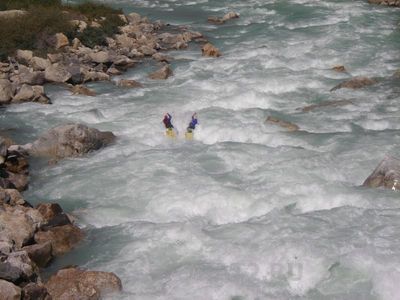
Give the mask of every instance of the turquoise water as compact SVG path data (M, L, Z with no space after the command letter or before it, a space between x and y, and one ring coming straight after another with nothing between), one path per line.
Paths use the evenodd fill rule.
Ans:
M122 280L125 291L114 299L396 299L400 297L400 209L399 194L390 190L368 189L359 186L386 155L398 155L400 140L400 82L390 77L400 66L400 10L370 5L365 1L272 0L232 1L120 1L107 2L128 12L135 11L154 20L160 19L171 24L187 24L194 30L200 31L222 51L223 56L217 59L201 57L200 47L193 45L188 50L171 52L174 76L163 82L148 80L147 74L158 67L149 61L121 76L137 80L145 85L144 89L122 90L109 83L90 84L99 94L95 97L74 96L58 87L46 87L54 103L50 106L27 104L6 107L0 118L1 128L8 128L21 143L31 141L41 132L60 123L81 122L102 130L112 130L119 138L115 145L81 158L64 160L54 167L38 161L33 164L31 189L24 194L31 202L56 201L79 218L79 224L88 231L87 239L76 250L57 260L52 268L73 263L89 268L115 272ZM182 135L192 113L198 112L200 126L196 129L194 142L187 142L181 137L175 141L165 139L161 118L166 111L172 113L174 123ZM328 90L351 75L379 78L378 85L359 90ZM339 107L325 107L307 113L298 108L325 101L350 99L353 104ZM298 124L300 131L292 133L264 122L269 115ZM232 10L239 13L241 17L218 27L207 22L207 16L221 16ZM329 69L338 64L345 65L350 74L335 73Z

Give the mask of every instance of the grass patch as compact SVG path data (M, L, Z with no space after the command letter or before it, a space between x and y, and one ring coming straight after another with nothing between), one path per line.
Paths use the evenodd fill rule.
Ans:
M77 37L81 40L84 45L91 47L98 45L106 45L106 37L111 36L119 31L118 27L125 24L118 15L123 13L121 9L115 9L107 5L87 2L76 5L63 5L61 0L0 0L0 10L13 9L23 9L27 11L26 15L10 19L0 18L0 60L4 60L18 49L25 49L37 51L43 53L49 50L51 36L56 33L61 32L71 39ZM69 23L73 19L79 19L86 20L90 26L91 21L97 21L101 26L100 28L88 27L82 32L78 33L76 28Z

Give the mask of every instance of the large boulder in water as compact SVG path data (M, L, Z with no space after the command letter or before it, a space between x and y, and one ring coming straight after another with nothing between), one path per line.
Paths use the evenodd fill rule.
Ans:
M380 163L369 177L364 181L363 186L372 187L379 187L381 186L395 190L400 189L400 160L394 157L386 156Z
M122 287L121 280L113 273L93 271L85 271L75 268L70 268L66 269L63 269L59 271L54 275L50 277L49 281L46 283L46 287L53 299L98 299L108 293L121 291Z
M53 157L58 158L73 157L80 156L91 151L100 149L100 148L110 144L116 139L115 135L111 132L103 132L82 124L69 124L56 127L50 130L33 143L30 152L32 155Z
M400 7L400 0L369 0L368 2L372 4L376 4L383 5L391 6Z
M375 84L378 82L374 79L373 79L366 77L356 77L349 80L343 82L337 85L329 91L334 91L338 89L344 88L353 89L358 89Z
M205 56L213 57L217 57L221 56L221 54L218 48L217 48L213 45L210 43L206 43L202 48L202 55Z

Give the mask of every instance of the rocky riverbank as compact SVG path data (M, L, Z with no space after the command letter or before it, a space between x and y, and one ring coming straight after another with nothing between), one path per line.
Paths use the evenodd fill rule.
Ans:
M22 145L14 145L11 140L0 138L0 287L0 299L97 299L104 293L122 290L121 280L113 273L88 271L72 268L60 271L51 277L47 283L42 282L39 269L48 266L54 258L58 257L72 250L84 238L84 232L76 225L73 217L65 212L57 203L40 203L34 207L19 193L28 187L29 169L28 157L42 156L54 159L79 156L107 145L113 142L116 137L110 132L102 132L80 124L70 124L54 128L44 134L32 144Z

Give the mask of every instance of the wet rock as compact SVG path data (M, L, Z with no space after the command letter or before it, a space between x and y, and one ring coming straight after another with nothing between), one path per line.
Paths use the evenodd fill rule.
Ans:
M368 2L372 4L386 5L389 6L400 7L400 0L369 0Z
M218 24L216 25L224 24L224 20L222 20L222 18L214 16L209 16L211 17L207 17L209 18L207 19L209 23Z
M58 203L39 203L35 208L41 215L46 223L48 222L55 217L63 213L63 211L61 207Z
M349 80L343 82L339 84L330 90L330 91L334 91L338 89L344 88L353 89L358 89L375 84L378 82L374 79L373 79L366 77L356 77Z
M380 186L394 190L400 189L400 160L393 157L387 156L382 160L370 176L364 181L363 186L371 187L375 188Z
M119 69L113 66L112 66L107 70L107 74L113 76L117 75L121 75L122 73Z
M144 86L140 83L134 80L121 79L121 80L117 82L117 86L121 87L130 88L140 88Z
M156 80L164 80L173 75L173 73L169 66L167 65L165 66L153 73L149 74L149 78Z
M46 104L50 104L51 102L50 100L44 92L44 90L43 86L32 86L27 84L23 84L20 89L13 98L12 101L13 103L28 102L36 102Z
M13 94L13 89L12 85L10 81L6 79L0 79L0 105L2 104L6 104L10 102L12 98Z
M159 53L154 53L156 54L152 55L152 58L157 61L161 62L170 63L172 60L172 58L166 55Z
M66 67L60 64L54 64L45 69L45 79L49 82L63 83L68 81L72 77L71 73L67 71Z
M95 71L88 71L90 72L85 72L83 73L84 77L84 82L95 81L108 81L110 80L110 76L107 74L103 72Z
M217 57L221 56L221 54L218 48L217 48L210 43L206 43L202 48L202 55L204 56Z
M337 100L333 101L327 101L320 103L307 106L301 109L304 112L309 112L316 109L320 108L331 107L338 107L353 104L352 101L348 100Z
M5 300L20 300L21 298L21 288L20 288L12 283L4 280L0 280L0 299Z
M36 244L23 247L22 250L26 252L31 260L39 267L43 268L47 266L52 259L53 258L52 253L52 246L51 242L47 242L40 244Z
M229 20L239 18L239 14L238 14L234 12L230 12L226 14L225 14L222 19L224 22Z
M7 180L12 183L12 184L17 190L21 192L26 190L28 188L29 180L27 175L23 174L18 174L10 172L7 171Z
M113 273L90 271L85 271L74 268L70 268L66 269L62 269L52 276L46 284L46 287L51 296L55 299L98 299L108 293L121 291L122 287L120 279Z
M299 127L295 124L285 121L279 119L271 116L268 116L266 120L267 123L273 124L279 126L288 130L289 131L295 131L299 130Z
M347 72L346 68L342 65L339 65L332 67L332 70L340 73L345 73Z
M35 155L42 156L48 156L58 158L71 157L80 156L94 150L97 150L114 142L116 136L111 132L103 132L93 128L90 128L82 124L68 124L56 127L50 130L33 143L30 152Z
M114 58L113 59L113 64L116 66L133 67L135 62L131 59L127 57L122 55L119 55Z
M81 95L92 96L96 96L96 92L82 85L75 85L70 88L70 89L73 95L79 94Z
M84 235L82 231L77 227L73 225L69 224L62 226L52 227L45 231L38 231L35 235L35 239L36 243L41 244L45 243L50 242L52 247L52 256L59 256L64 254L68 252L72 249L82 240Z
M21 300L50 300L52 299L46 288L43 284L34 283L30 283L23 287Z

